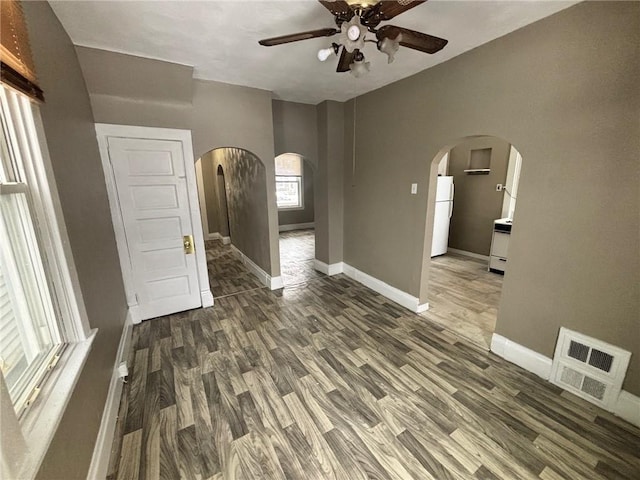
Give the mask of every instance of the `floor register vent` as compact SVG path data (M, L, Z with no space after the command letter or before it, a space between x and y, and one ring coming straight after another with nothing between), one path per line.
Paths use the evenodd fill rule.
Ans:
M562 327L558 339L552 365L551 382L597 405L609 410L614 406L618 398L630 359L630 353L617 347Z

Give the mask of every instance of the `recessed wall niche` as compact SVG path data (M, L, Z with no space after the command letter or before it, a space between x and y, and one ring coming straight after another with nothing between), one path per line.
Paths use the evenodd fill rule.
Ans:
M486 174L490 173L490 168L492 149L490 148L486 148L482 149L476 149L470 150L468 168L464 170L465 173L472 174Z

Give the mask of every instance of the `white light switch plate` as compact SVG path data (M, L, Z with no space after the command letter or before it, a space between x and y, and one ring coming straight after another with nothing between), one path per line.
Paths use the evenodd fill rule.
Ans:
M415 195L416 193L417 195L417 187L418 187L417 183L412 183L411 186L411 194Z

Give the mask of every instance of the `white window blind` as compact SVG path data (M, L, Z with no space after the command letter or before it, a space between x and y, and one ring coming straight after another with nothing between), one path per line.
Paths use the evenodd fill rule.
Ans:
M296 154L282 154L275 158L276 192L277 207L280 209L290 209L303 208L303 160L301 156Z
M0 271L0 351L3 355L0 359L0 367L4 376L9 379L8 382L11 383L11 378L16 372L24 369L24 364L26 361L26 355L22 344L18 327L18 320L14 311L10 297L10 292L1 269Z

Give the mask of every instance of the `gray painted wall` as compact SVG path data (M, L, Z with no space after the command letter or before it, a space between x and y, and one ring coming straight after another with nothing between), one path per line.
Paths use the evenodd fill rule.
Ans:
M314 209L314 175L318 162L318 140L317 107L312 105L276 100L272 101L274 137L274 143L276 156L285 153L296 153L301 155L305 158L304 169L304 190L305 206L304 210L278 211L279 225L287 225L313 222L315 214Z
M263 162L265 169L265 188L267 197L269 234L269 262L271 269L268 273L274 277L280 274L278 242L278 225L275 195L273 122L271 92L245 87L193 79L190 84L176 80L182 78L184 66L117 53L82 47L78 47L82 67L85 75L96 122L144 126L188 129L192 131L194 155L196 159L215 148L232 147L248 150ZM148 88L157 93L151 99L143 97L140 92ZM128 74L117 76L107 74L114 68L119 68ZM139 83L139 88L132 89L120 83ZM181 88L193 93L190 97L186 92L176 93L172 89ZM162 89L154 85L158 82L167 84ZM129 91L130 97L118 96ZM100 78L94 84L88 80ZM186 97L190 98L190 102L181 101Z
M55 436L37 476L41 479L63 478L68 479L86 478L103 411L113 367L127 309L114 234L88 94L73 46L47 2L24 2L23 6L26 18L37 71L47 101L40 107L52 164L65 222L90 325L99 330L91 351Z
M218 207L218 216L219 232L222 237L230 237L230 231L231 233L227 196L227 185L225 173L221 165L217 168L216 175L216 179Z
M214 168L210 151L202 156L200 160L201 164L206 209L208 226L209 231L204 233L221 233L220 230L221 223L219 219L220 216L219 211L220 207L217 195L217 173Z
M493 220L501 218L501 214L504 192L496 192L496 183L505 184L510 148L510 144L500 139L493 137L480 137L463 142L452 149L449 158L449 175L454 177L455 192L453 214L451 220L449 236L449 247L483 255L489 255L493 228ZM469 159L471 151L477 149L491 149L490 167L491 171L487 174L478 175L465 173L464 170L469 168Z
M640 218L638 214L640 177L640 92L636 84L640 74L640 4L633 2L584 2L421 73L358 98L355 176L350 161L345 166L345 262L428 302L429 250L432 236L435 156L471 135L492 135L513 143L524 157L509 255L510 268L505 277L497 324L497 333L551 358L560 325L629 349L633 354L624 389L640 396ZM410 183L419 182L418 195L410 195Z
M318 137L317 106L278 100L272 100L274 146L276 156L285 153L296 153L303 156L316 168L318 160Z
M315 179L315 239L315 258L329 265L343 261L343 188L343 175L345 152L345 123L344 104L333 101L324 101L317 106L318 140L318 166Z

